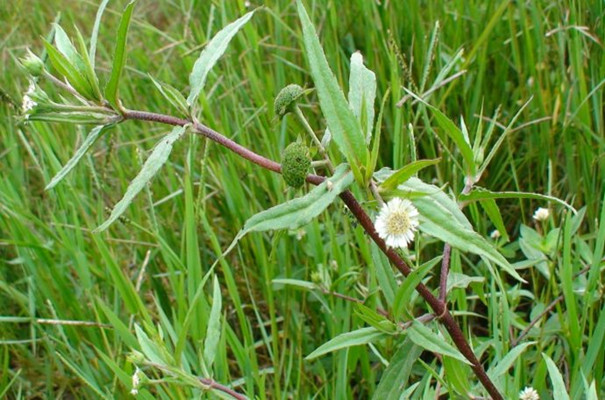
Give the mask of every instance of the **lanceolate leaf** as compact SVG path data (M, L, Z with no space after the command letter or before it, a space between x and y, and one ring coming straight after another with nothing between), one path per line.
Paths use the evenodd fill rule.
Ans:
M453 140L461 153L465 162L467 169L465 172L474 178L477 168L475 164L473 151L470 144L466 139L463 133L448 117L435 107L427 103L419 97L410 91L404 88L408 94L425 105L432 113L441 129Z
M395 189L398 185L403 183L415 174L422 169L435 164L439 163L440 159L433 159L431 160L419 160L411 163L400 169L396 171L383 182L379 187L381 191L389 191Z
M103 0L99 6L95 19L90 40L89 56L91 63L93 69L95 65L96 47L101 19L105 9L109 0Z
M468 360L454 347L448 343L429 328L415 321L407 331L409 338L416 344L427 350L440 354L449 356L459 360L468 364L470 364Z
M369 156L364 133L358 120L350 107L329 66L319 41L317 34L301 1L297 0L298 12L302 23L304 47L309 62L311 74L318 94L321 109L333 139L350 164L356 179L359 183L363 183L364 177L360 168L365 168Z
M389 365L384 372L372 398L374 400L400 400L403 390L408 387L408 381L413 367L423 350L420 346L416 345L407 337L397 351L389 361Z
M215 274L213 281L213 289L212 306L208 320L208 323L206 335L204 342L203 356L206 367L210 370L214 361L216 354L220 337L221 329L221 317L222 299L221 292L218 280Z
M224 256L232 250L240 239L248 233L255 231L262 231L286 229L296 229L308 223L326 209L352 182L353 178L346 164L341 164L336 169L333 176L316 187L304 196L294 199L261 212L255 215L249 219L222 256Z
M129 25L136 0L132 0L126 7L121 18L117 34L117 40L115 50L111 76L105 90L105 94L106 98L115 109L119 110L119 96L118 92L119 86L119 82L123 68L125 64L126 54L126 44Z
M56 186L78 163L81 159L106 129L113 127L113 123L109 125L103 125L93 128L75 154L51 180L45 188L45 190L49 190Z
M370 343L390 335L380 331L373 327L366 327L354 331L341 334L332 339L318 348L308 355L305 359L310 360L331 352L353 346Z
M460 210L456 202L435 186L427 184L417 178L413 177L397 187L399 193L414 192L430 193L426 196L411 198L411 202L418 208L420 215L420 230L445 242L463 251L468 251L481 256L499 265L509 274L518 280L524 281L510 264L491 243L474 231L471 224ZM388 171L382 170L373 175L379 181L384 181L389 175Z
M363 58L360 52L356 52L351 56L348 100L354 112L361 124L365 132L366 142L370 141L372 134L373 124L375 111L374 110L374 103L376 95L376 77L374 73L363 65Z
M95 232L103 231L125 212L128 207L135 197L155 175L167 160L175 142L184 134L186 127L182 127L178 126L173 129L171 133L162 138L155 146L151 154L145 162L140 172L133 180L130 184L124 196L115 206L109 218L101 225L95 229Z
M225 51L231 40L234 36L250 19L253 15L255 11L251 11L225 27L213 37L201 53L195 63L189 79L191 90L187 100L189 106L194 105L200 93L204 86L208 74Z
M565 202L555 197L536 193L526 192L495 192L479 187L475 187L469 194L459 196L460 201L478 201L486 199L525 198L540 200L559 204L569 209L575 214L577 211L571 206Z
M50 60L53 66L60 75L64 76L79 94L88 99L94 99L94 94L87 80L69 60L60 51L47 41L43 41Z
M554 362L549 356L544 353L541 354L546 362L553 389L553 396L554 400L569 400L570 398L565 385L563 377L561 373Z
M186 100L180 91L168 84L158 81L149 75L150 78L153 82L156 87L162 94L167 101L171 104L178 110L185 115L189 115L188 105Z

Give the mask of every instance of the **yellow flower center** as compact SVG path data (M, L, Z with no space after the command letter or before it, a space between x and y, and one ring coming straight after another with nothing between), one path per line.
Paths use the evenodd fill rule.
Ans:
M401 235L407 232L411 227L410 220L407 211L396 211L391 214L386 222L386 227L389 234L394 235Z

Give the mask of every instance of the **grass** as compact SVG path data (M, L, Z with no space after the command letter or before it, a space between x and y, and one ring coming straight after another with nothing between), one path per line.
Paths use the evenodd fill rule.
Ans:
M108 216L106 209L118 201L155 142L169 130L164 126L138 122L123 123L99 141L83 162L52 192L43 188L82 142L87 130L66 124L18 123L16 116L28 81L16 62L29 46L37 54L55 19L72 35L74 24L89 37L98 3L56 0L3 2L0 6L0 49L4 68L0 73L2 131L0 153L0 398L127 398L140 352L157 354L154 362L172 367L171 373L150 367L143 369L148 378L138 393L141 398L216 398L192 377L207 376L253 398L370 398L380 392L379 382L404 339L399 336L305 360L313 350L337 335L366 326L351 301L314 290L272 283L274 279L314 280L333 292L365 301L367 307L389 309L402 277L393 275L387 262L337 203L318 219L298 231L248 235L215 269L220 289L217 295L209 269L250 216L293 197L280 178L193 134L178 143L163 170L129 208L127 217L99 236L90 232ZM552 218L540 225L530 219L540 201L507 199L497 201L511 242L496 241L528 283L523 284L492 274L478 258L453 250L452 272L481 279L450 294L450 306L488 370L511 363L496 381L507 398L516 398L521 389L532 385L545 399L557 394L546 357L552 359L572 399L605 397L605 305L603 298L605 143L603 132L604 4L567 0L518 3L503 1L411 2L352 0L345 2L305 1L333 71L344 88L348 80L350 55L358 49L377 78L379 100L390 90L384 111L379 167L400 168L411 161L414 148L419 159L441 157L442 161L419 175L456 195L465 187L454 142L439 139L434 119L411 99L398 108L404 87L420 94L435 89L426 99L455 121L463 116L471 136L497 119L496 137L525 103L529 101L478 185L494 191L537 192L559 197L582 211L576 216L552 205ZM238 34L210 78L202 97L200 121L260 154L279 161L281 150L303 131L292 117L280 122L273 115L273 97L289 82L312 88L295 1L272 1ZM243 1L139 1L129 33L129 53L121 93L124 104L131 108L177 114L152 85L147 74L183 90L200 49L219 29L247 11ZM467 367L451 359L440 360L425 351L409 372L409 385L417 384L411 398L434 398L440 393L453 398L483 393ZM108 79L119 16L125 1L108 3L98 42L97 69L103 80ZM487 238L494 228L481 207L473 203L465 210L476 231ZM415 248L416 266L441 255L442 244L426 237ZM207 346L211 310L221 297L220 335L215 346ZM315 95L310 95L302 108L317 132L325 128ZM428 311L421 300L412 296L403 321ZM439 274L437 266L427 275L429 287L438 287ZM513 346L533 319L538 322ZM444 78L463 71L458 78L444 84ZM505 356L515 349L522 350L516 358Z

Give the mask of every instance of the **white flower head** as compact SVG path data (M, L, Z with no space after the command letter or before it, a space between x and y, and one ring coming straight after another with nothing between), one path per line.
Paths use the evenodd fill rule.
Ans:
M419 224L419 215L418 211L408 199L394 198L384 205L375 221L375 227L380 237L385 240L387 246L394 247L407 248L408 244L414 240L414 234Z
M141 371L137 366L134 373L132 376L132 388L130 392L134 397L138 394L138 390L140 383L140 375Z
M495 228L490 234L491 239L496 240L501 237L501 236L500 232L496 229Z
M37 104L29 95L33 94L36 88L34 83L32 82L31 81L27 91L23 97L22 107L22 111L24 114L28 114L33 108L37 106Z
M519 400L540 400L540 398L538 392L532 387L525 387L519 394Z
M534 220L539 221L544 221L548 219L550 215L550 212L548 208L544 208L540 207L534 212L533 218Z

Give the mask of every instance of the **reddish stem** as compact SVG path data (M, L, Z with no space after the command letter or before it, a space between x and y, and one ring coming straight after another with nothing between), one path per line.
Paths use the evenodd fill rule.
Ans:
M451 314L447 309L445 301L438 300L424 284L420 283L416 287L417 292L421 295L435 313L436 318L440 319L450 335L457 348L471 364L471 366L477 377L494 400L504 400L501 395L486 373L467 341L462 331ZM280 164L251 151L208 127L197 122L193 123L187 120L166 115L141 111L125 110L123 114L123 119L153 121L171 125L183 126L192 123L194 131L226 147L246 159L262 167L278 173L282 172ZM347 190L339 195L364 229L396 268L406 277L411 273L411 269L405 262L392 248L388 248L375 229L373 222L351 192ZM310 183L317 185L327 179L310 173L305 180Z

